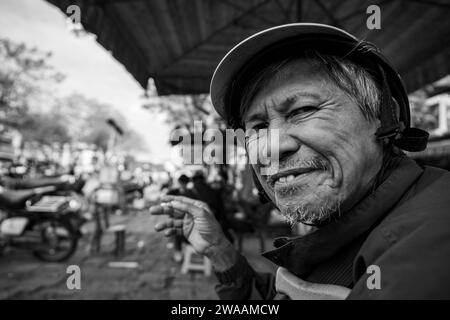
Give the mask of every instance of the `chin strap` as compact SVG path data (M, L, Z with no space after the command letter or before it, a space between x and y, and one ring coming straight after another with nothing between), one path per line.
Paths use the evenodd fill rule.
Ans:
M376 132L377 139L383 140L387 143L391 142L397 147L406 151L415 152L422 151L426 148L429 136L428 132L417 128L405 127L404 121L399 121L399 117L396 106L393 102L391 93L386 76L385 72L382 67L378 65L382 83L381 88L380 115L381 126Z
M387 81L385 73L382 67L378 65L379 71L381 75L381 82L382 80L381 88L380 111L380 119L381 125L376 132L376 135L379 140L390 140L397 137L402 129L397 114L396 110L395 105L393 105L391 92Z

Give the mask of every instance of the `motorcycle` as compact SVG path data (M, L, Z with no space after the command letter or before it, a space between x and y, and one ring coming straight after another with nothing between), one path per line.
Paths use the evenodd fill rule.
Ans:
M65 261L73 255L77 248L79 239L82 235L81 227L86 220L81 213L81 205L75 198L64 195L53 195L58 189L55 185L27 190L12 190L2 192L0 202L0 248L4 248L9 246L27 249L31 250L34 256L42 261L51 262L58 262Z

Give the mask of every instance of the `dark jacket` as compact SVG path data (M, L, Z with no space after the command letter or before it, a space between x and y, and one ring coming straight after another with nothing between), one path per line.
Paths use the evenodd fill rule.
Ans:
M336 222L327 225L303 237L275 239L274 245L276 249L262 255L276 264L284 267L301 278L311 282L341 285L352 289L348 299L450 299L450 173L444 170L430 167L422 168L411 159L403 157L377 189ZM275 298L274 275L256 273L244 257L240 256L236 265L226 272L226 277L218 275L219 281L216 290L221 299L270 299ZM381 273L381 289L368 289L366 282L370 274L366 272L369 265L379 266Z

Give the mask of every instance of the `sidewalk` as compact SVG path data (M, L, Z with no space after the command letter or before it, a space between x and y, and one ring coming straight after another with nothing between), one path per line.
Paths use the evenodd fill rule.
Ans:
M174 262L171 258L171 252L166 247L167 239L154 231L154 226L161 217L150 216L146 211L123 216L112 216L112 224L127 224L127 232L126 255L119 259L112 255L114 244L114 237L111 233L105 235L102 242L102 250L100 254L89 255L88 248L88 235L83 238L76 253L70 260L63 263L44 263L37 260L27 251L13 250L4 256L0 257L0 299L218 299L213 287L216 281L214 276L206 277L200 273L181 275L180 270L180 264ZM244 245L244 251L248 257L250 262L258 271L274 271L276 267L258 255L256 239L246 238ZM81 268L81 290L68 290L66 284L67 276L66 267L75 264ZM138 263L138 267L133 269L112 268L107 265L112 261L129 261ZM139 248L138 241L143 246Z

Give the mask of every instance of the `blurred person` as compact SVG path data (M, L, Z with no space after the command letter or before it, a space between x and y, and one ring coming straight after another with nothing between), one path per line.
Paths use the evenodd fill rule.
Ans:
M229 241L232 242L235 241L229 231L230 225L228 220L226 214L224 203L220 192L214 190L206 181L203 171L199 170L194 173L192 178L193 184L193 190L198 200L205 202L211 209L216 219L222 227L223 232Z
M196 200L196 196L192 189L191 190L188 186L190 182L190 178L184 174L181 174L177 181L178 182L178 186L179 187L170 189L167 194L170 195L179 195L188 197Z
M110 217L115 209L119 208L123 208L121 200L122 200L119 187L119 171L113 166L109 165L105 165L101 168L91 173L83 187L82 191L89 201L90 211L93 217L95 225L93 234L91 238L90 249L91 253L100 252L102 238L103 236L104 230L110 228ZM119 211L122 213L125 211Z
M211 186L220 196L222 200L223 206L224 215L227 220L229 220L229 217L236 212L237 208L237 195L235 186L228 182L228 175L226 171L220 171L218 175L216 176L211 184Z

